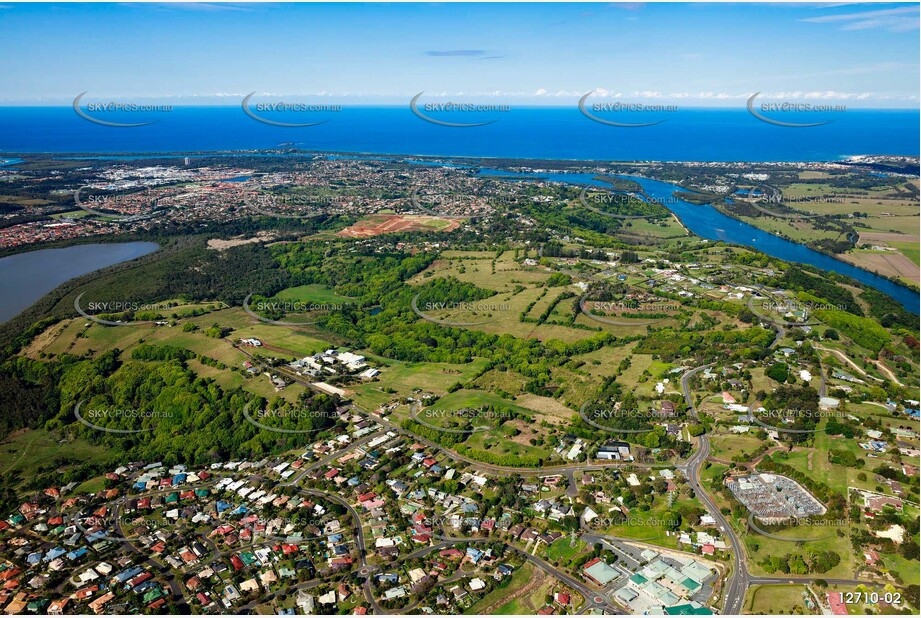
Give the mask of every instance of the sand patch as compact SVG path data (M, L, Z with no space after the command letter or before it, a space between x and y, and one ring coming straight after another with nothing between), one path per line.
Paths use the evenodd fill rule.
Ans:
M552 423L560 424L570 422L577 413L556 400L551 398L528 393L520 396L515 399L515 403L520 406L536 412L542 415L542 419Z
M275 236L269 232L260 232L255 236L247 238L240 237L229 239L208 239L207 244L208 248L219 251L222 251L236 246L264 242L273 240Z
M374 215L360 220L337 233L338 236L346 238L367 238L389 233L413 231L441 231L445 232L452 231L460 227L460 221L456 219L448 219L432 216L410 215Z

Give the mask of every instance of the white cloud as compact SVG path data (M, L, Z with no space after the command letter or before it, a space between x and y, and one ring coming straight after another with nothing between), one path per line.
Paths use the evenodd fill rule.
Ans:
M805 18L800 21L815 23L836 23L841 24L841 30L852 31L880 28L895 32L901 32L919 29L919 6L915 5L889 9L876 10Z

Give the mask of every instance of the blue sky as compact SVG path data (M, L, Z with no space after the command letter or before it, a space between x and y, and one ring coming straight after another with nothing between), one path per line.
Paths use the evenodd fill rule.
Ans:
M568 106L588 92L625 101L655 101L692 106L740 106L754 91L778 99L817 99L847 103L848 107L917 107L919 90L919 4L574 4L17 4L0 2L0 29L4 40L0 60L0 104L69 104L77 94L88 90L87 99L235 105L250 91L267 100L299 95L305 101L403 105L420 90L432 97L523 104Z

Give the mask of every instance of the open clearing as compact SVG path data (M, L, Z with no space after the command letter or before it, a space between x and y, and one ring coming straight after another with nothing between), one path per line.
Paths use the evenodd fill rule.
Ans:
M864 269L886 276L900 278L915 284L921 283L921 269L907 256L895 251L890 252L885 251L856 250L850 253L837 255L838 257Z
M456 219L446 219L432 216L412 215L373 215L362 219L337 233L338 236L345 238L367 238L389 233L417 231L452 231L460 227L460 221Z

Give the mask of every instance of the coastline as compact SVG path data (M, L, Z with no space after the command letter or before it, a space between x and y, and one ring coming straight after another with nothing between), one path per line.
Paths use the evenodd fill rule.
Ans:
M2 167L15 165L25 157L38 157L67 160L76 159L92 159L103 160L116 159L133 160L184 157L196 158L241 156L280 157L324 157L379 158L383 160L418 160L436 162L463 160L468 162L485 161L492 163L503 161L510 165L554 164L559 166L574 165L659 165L666 164L689 165L814 165L831 164L865 166L871 167L874 163L858 160L867 157L885 157L913 159L917 162L921 161L921 155L879 154L839 155L835 158L800 159L794 160L745 160L663 159L563 158L544 158L520 156L488 156L482 155L399 153L375 151L314 149L275 146L267 148L200 150L132 151L34 151L0 150L0 161L12 159L1 164Z
M594 166L617 167L645 167L653 165L710 165L719 166L742 165L762 166L817 165L845 165L844 163L819 161L790 163L780 162L736 163L719 162L649 161L642 160L622 161L539 159L510 159L502 157L482 157L380 154L374 153L375 159L411 164L415 161L434 164L478 169L478 173L482 173L484 163L505 168L514 175L516 167L529 168L520 174L522 180L532 180L556 175L563 176L570 174L598 174L595 170L586 172L585 168ZM812 251L899 287L913 294L918 294L920 289L900 280L871 271L817 248L762 229L716 206L711 205L717 213L766 234ZM283 151L273 150L221 151L196 151L202 157L278 157L309 157L313 158L338 157L361 159L370 158L363 153L349 153L325 151L305 151L301 150ZM136 153L113 155L94 153L67 153L67 157L45 154L55 159L94 159L105 160L120 159L131 160L169 158L165 156ZM124 239L118 236L102 235L109 240L99 240L100 235L29 246L29 251L94 242L120 242ZM857 280L852 276L802 262L781 258L785 261L811 267L818 272L834 272L864 287L879 289L874 286ZM661 180L650 175L630 172L634 177L678 187L689 192L695 191L682 186L676 180ZM740 246L771 255L753 244L728 240L719 241ZM687 234L693 234L688 226L676 213L672 212ZM20 253L14 249L0 251L0 257ZM890 155L896 159L918 160L918 158L899 155ZM194 153L176 152L174 157L189 156ZM885 157L889 155L849 155L863 157L872 156ZM555 179L553 181L578 183L575 179L571 181ZM624 172L608 171L614 176ZM141 235L149 239L154 235Z

